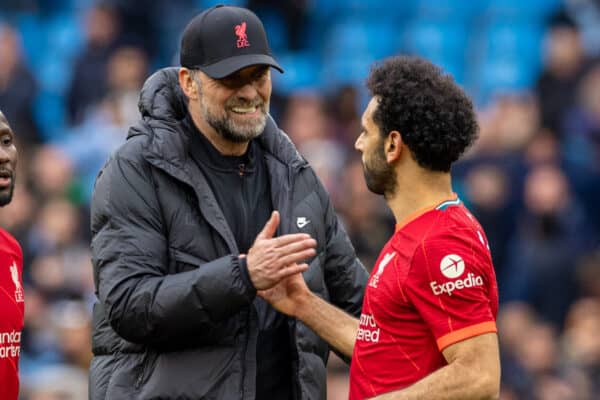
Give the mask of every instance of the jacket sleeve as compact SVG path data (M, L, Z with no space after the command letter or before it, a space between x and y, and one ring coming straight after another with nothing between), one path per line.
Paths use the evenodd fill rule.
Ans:
M226 256L201 265L195 270L167 275L169 261L167 237L149 165L121 158L117 155L107 165L97 180L92 201L92 251L95 283L98 297L105 310L106 317L117 334L133 343L158 344L196 334L200 335L214 324L234 314L242 307L251 303L257 293L248 280L237 256Z
M324 268L325 280L330 296L331 302L335 305L356 317L360 316L365 289L368 277L368 273L358 258L346 232L340 222L327 193L319 180L318 187L319 195L325 208L326 240L326 255Z

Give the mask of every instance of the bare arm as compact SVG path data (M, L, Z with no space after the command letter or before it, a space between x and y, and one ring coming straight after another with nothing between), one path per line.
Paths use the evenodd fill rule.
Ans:
M454 344L443 350L443 354L449 364L402 390L387 393L373 398L379 400L409 400L418 399L441 400L476 400L498 399L500 383L500 366L497 336L495 333L487 333Z
M333 347L346 356L351 357L353 352L355 340L359 324L358 320L322 299L309 290L301 274L297 273L285 279L272 289L258 292L258 294L270 303L277 310L300 320L310 328Z

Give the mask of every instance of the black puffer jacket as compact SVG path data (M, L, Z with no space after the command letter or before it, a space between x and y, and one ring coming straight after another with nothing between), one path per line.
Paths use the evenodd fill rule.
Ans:
M140 97L141 122L131 129L127 141L108 161L97 180L92 205L92 244L94 275L99 302L94 306L93 360L90 372L90 398L94 400L177 399L255 399L255 375L257 311L252 304L256 292L243 277L237 256L238 250L232 234L205 178L188 155L187 134L182 131L186 107L177 79L177 68L160 70L146 81ZM303 276L313 291L354 315L359 316L367 275L335 214L327 194L310 166L301 158L288 138L270 118L265 131L260 137L271 182L273 207L281 212L280 234L307 232L318 241L318 252ZM325 399L327 345L303 324L290 319L289 331L293 345L294 399ZM304 217L309 223L296 223Z

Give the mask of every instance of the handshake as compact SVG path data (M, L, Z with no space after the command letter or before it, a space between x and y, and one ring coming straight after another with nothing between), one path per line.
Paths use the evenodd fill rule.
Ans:
M258 291L258 295L262 297L278 310L289 315L294 315L295 308L299 305L303 294L311 294L301 274L309 268L303 261L315 255L317 242L307 234L302 233L285 235L273 237L280 222L280 216L278 212L274 211L262 230L257 236L247 255L240 255L245 257L249 276L254 286Z

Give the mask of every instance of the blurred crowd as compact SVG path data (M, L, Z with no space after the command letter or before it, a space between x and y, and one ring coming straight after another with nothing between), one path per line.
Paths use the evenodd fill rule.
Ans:
M499 75L491 75L492 84L471 84L468 75L472 54L464 50L465 66L449 63L427 47L398 47L398 51L426 55L450 71L475 99L480 123L480 139L453 171L455 190L481 222L488 236L496 270L501 300L499 324L503 371L502 399L583 400L600 398L600 199L600 63L596 58L600 51L600 1L588 0L546 2L532 0L530 4L555 4L538 12L539 37L525 67L531 79L500 82ZM89 202L95 176L110 153L124 141L129 127L138 117L137 98L145 79L158 68L175 64L179 36L190 16L214 2L185 0L157 0L141 7L128 0L0 0L0 106L18 136L20 157L14 201L0 210L0 225L15 235L23 248L26 312L21 354L22 398L26 400L78 400L87 398L87 371L90 360L90 313L94 292L89 246ZM322 178L364 265L370 269L394 228L394 220L383 201L365 188L360 160L352 146L360 130L360 117L366 98L362 82L366 75L355 52L341 54L353 69L330 70L338 61L315 56L313 47L324 48L331 42L319 38L335 36L345 40L333 50L349 45L364 46L360 31L324 30L320 10L335 16L337 6L361 19L365 2L376 8L381 2L306 0L224 2L249 6L263 18L275 53L288 73L274 77L273 115ZM411 26L424 19L423 10L439 10L442 26L457 17L447 5L472 3L418 0L423 9L398 12L396 26ZM328 399L347 399L347 367L332 355ZM485 0L493 6L510 8L510 0ZM485 18L485 9L469 16L477 25ZM520 14L509 14L507 26ZM367 50L381 44L366 42Z

